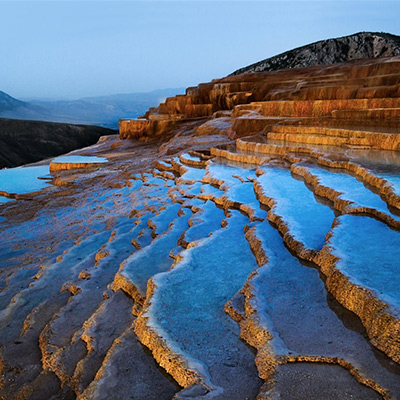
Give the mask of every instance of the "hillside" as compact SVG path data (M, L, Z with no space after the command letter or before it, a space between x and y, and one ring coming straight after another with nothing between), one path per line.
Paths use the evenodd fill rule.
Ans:
M119 118L127 116L134 118L145 113L148 108L157 105L167 97L181 93L183 89L177 88L175 89L166 89L145 93L118 94L108 96L90 97L74 100L47 101L39 100L20 101L3 92L0 92L0 117L6 118L28 120L36 120L74 124L97 125L117 130Z
M292 68L311 67L309 66L334 64L352 60L388 57L400 55L400 37L392 34L382 33L361 32L352 35L320 41L300 47L236 70L230 75L236 75L249 72L273 71Z
M63 124L38 121L31 121L7 119L0 118L0 169L5 167L9 168L24 164L38 161L50 157L55 156L83 147L91 145L97 142L100 136L117 133L113 130L95 126Z
M10 96L4 92L0 90L0 110L4 111L13 110L19 108L23 108L28 106L28 103L18 100Z

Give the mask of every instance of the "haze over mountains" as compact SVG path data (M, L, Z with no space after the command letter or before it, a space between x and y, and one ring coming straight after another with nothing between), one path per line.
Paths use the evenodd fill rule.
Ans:
M173 89L168 89L158 90L146 93L119 94L106 96L94 97L89 97L76 100L45 101L41 100L23 101L14 98L6 93L0 91L0 117L14 119L35 120L76 124L96 125L114 129L118 129L118 119L126 117L130 118L134 118L143 114L152 106L156 106L166 98L184 92L184 88L177 88Z

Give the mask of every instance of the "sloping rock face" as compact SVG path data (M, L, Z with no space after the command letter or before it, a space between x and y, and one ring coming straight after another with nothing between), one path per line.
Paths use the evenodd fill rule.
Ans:
M236 75L251 72L273 71L293 68L300 68L321 65L335 64L353 60L378 58L396 56L400 55L400 37L385 33L360 32L352 35L338 38L325 40L297 48L239 69L230 75Z
M140 120L120 120L120 138L112 135L66 159L65 169L54 167L55 162L7 170L8 191L0 185L0 333L1 377L0 395L7 399L297 399L400 399L400 192L399 109L400 59L395 57L332 66L233 76L188 89L186 95L168 99ZM17 175L46 178L30 190L13 191ZM108 162L86 164L87 156L100 156Z

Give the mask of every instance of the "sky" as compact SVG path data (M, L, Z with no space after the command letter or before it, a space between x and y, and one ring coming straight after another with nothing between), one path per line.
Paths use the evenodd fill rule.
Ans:
M239 68L296 47L320 40L365 31L387 32L400 35L400 0L392 1L330 1L326 0L302 1L263 0L255 1L137 1L37 1L0 1L0 90L20 99L40 98L73 99L90 96L152 91L158 89L194 86L228 74Z

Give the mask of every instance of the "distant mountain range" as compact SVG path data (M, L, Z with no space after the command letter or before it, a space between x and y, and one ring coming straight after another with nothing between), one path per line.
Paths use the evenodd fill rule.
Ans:
M160 90L144 93L120 94L96 97L89 97L71 101L44 101L40 100L22 101L14 98L0 90L0 117L25 120L34 120L67 123L70 124L80 124L101 126L113 129L118 129L118 118L135 118L143 114L151 107L156 106L166 98L177 94L184 93L184 88L182 88Z
M396 56L400 56L400 37L387 33L360 32L352 35L320 41L297 48L239 69L230 75L237 75L243 73L254 72L271 71L294 68L308 67L318 65L323 65L334 64L359 59L365 59Z

